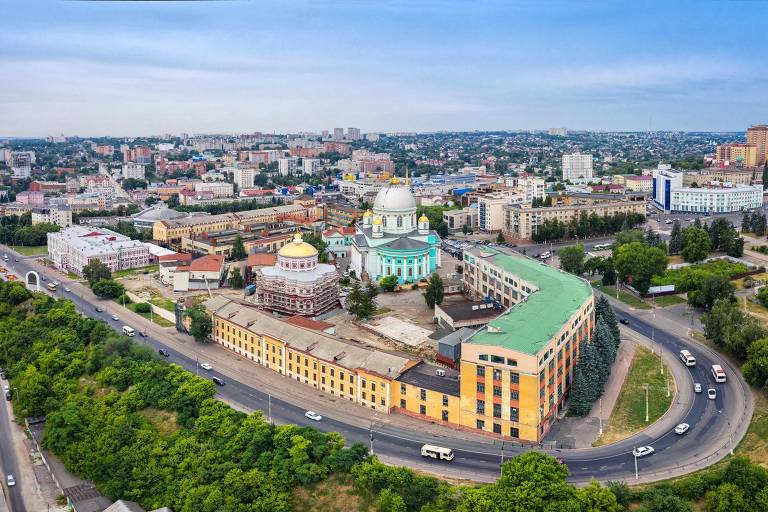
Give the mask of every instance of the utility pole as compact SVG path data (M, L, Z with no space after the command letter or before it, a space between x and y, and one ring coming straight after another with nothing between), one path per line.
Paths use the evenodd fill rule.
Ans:
M373 426L373 422L370 423L369 432L369 440L370 446L369 451L370 455L374 455L374 449L373 445L374 437Z
M646 423L649 422L649 385L645 384L646 413L645 420Z
M269 393L268 396L268 421L271 425L272 423L271 402L271 393Z
M501 457L500 472L500 476L503 472L504 456L504 442L502 439L501 444Z
M671 393L669 380L669 375L667 375L666 378L667 396L669 398Z
M633 453L635 472L635 479L638 480L639 478L638 469L637 456Z

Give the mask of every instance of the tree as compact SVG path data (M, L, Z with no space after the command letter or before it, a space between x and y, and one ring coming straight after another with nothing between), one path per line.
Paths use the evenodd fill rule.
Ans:
M725 276L714 275L706 278L699 289L688 292L688 303L695 307L701 308L707 310L711 309L715 302L720 299L732 301L736 300L734 295L735 287Z
M388 488L386 488L380 492L376 500L376 510L380 512L406 512L407 508L403 499L400 495Z
M741 231L742 233L746 233L750 231L750 215L749 211L745 210L742 215L741 226Z
M496 242L499 243L504 243L505 241L505 239L502 233L498 233L496 238Z
M303 241L310 244L318 251L319 257L319 261L322 263L328 263L328 255L326 251L328 243L322 240L322 238L312 233L308 233L303 235Z
M690 262L695 262L702 261L709 254L710 248L710 240L706 230L702 228L690 227L684 228L682 234L684 242L681 253L685 261Z
M560 265L562 269L573 274L580 275L584 269L585 252L583 244L577 244L577 245L565 247L559 250Z
M96 296L102 298L113 299L118 297L123 294L125 289L123 285L120 283L111 279L101 279L93 285L91 289Z
M470 233L470 229L468 225L466 224L465 223L462 227L462 232L465 236L466 235Z
M601 487L597 481L593 480L586 486L576 490L576 498L581 506L580 510L589 511L612 512L622 512L625 508L619 504L617 500L617 496L608 488Z
M617 248L625 244L636 242L645 242L646 239L645 234L642 230L638 229L631 229L629 230L622 231L616 234L614 245L614 248Z
M675 220L672 229L668 246L668 250L669 254L678 254L682 249L684 242L682 235L682 231L680 223L678 220Z
M705 499L708 512L730 512L740 510L748 510L752 509L749 501L745 496L743 490L738 486L731 483L723 483L708 492Z
M692 508L685 500L674 494L670 488L660 487L644 493L643 505L642 512L691 512Z
M427 304L430 309L434 309L435 305L438 305L442 303L444 296L444 285L442 280L437 273L433 273L430 277L424 293L424 297Z
M377 293L375 286L369 284L364 291L357 280L355 281L347 301L347 310L359 320L370 318L376 309L375 297Z
M210 337L212 329L212 320L210 315L205 310L202 305L198 304L186 309L185 314L191 320L190 325L190 335L192 335L196 342L202 343L210 340Z
M243 259L247 257L247 254L242 237L238 234L235 238L232 249L231 255L232 259L238 261Z
M651 247L639 242L632 242L620 246L614 252L614 265L620 279L624 282L630 282L635 289L644 297L647 293L653 276L662 274L667 267L667 256L661 248Z
M180 205L179 196L180 195L176 193L172 193L167 202L168 209L169 208L178 208Z
M111 273L108 267L99 259L91 259L87 265L83 267L82 273L88 282L91 288L94 284L103 279L111 280Z
M577 363L574 369L574 375L570 393L569 404L569 410L578 416L586 416L590 411L592 406L592 402L589 389L590 385L582 370L581 365Z
M764 389L768 389L768 338L762 338L753 342L747 350L746 362L742 368L742 372L745 378L750 384Z
M137 303L134 308L134 311L137 313L149 314L151 311L151 306L149 303L143 302L141 303Z
M230 272L228 282L229 286L234 289L242 289L244 285L244 279L242 275L239 267L234 267Z
M393 275L389 275L384 277L379 280L379 287L386 292L393 292L396 288L398 284L398 280L397 276Z

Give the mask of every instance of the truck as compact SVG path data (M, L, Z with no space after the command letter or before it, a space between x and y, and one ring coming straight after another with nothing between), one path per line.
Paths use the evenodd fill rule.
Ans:
M246 296L250 296L254 294L256 291L256 285L254 284L252 284L245 287L244 292Z

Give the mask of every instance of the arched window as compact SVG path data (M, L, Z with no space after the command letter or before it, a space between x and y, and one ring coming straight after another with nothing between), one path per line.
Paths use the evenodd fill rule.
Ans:
M397 219L397 227L402 227L403 223L403 218L402 216L398 216Z

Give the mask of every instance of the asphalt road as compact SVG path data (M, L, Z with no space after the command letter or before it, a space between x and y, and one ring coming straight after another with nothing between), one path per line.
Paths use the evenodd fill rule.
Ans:
M731 423L742 420L746 404L745 395L749 390L740 375L724 358L672 333L653 328L649 323L625 311L617 311L618 317L628 319L630 328L645 336L654 338L664 349L675 354L682 348L688 348L698 360L697 366L690 369L690 381L678 382L678 386L692 386L694 381L702 384L705 393L695 395L685 414L676 421L691 424L688 434L679 437L670 430L653 437L640 433L620 442L597 448L577 450L556 450L550 452L564 461L569 466L571 482L585 482L593 478L600 480L635 480L633 450L634 446L653 445L656 454L637 460L639 474L653 474L655 479L661 479L684 465L694 465L723 445L739 439L731 440L728 433ZM323 431L338 431L350 442L361 442L369 446L373 434L373 451L388 461L408 466L423 468L438 474L484 481L491 481L498 476L500 459L525 451L520 447L506 448L486 442L435 436L385 425L372 424L372 429L337 421L331 416L317 423L304 417L305 407L266 394L241 382L229 375L202 371L195 360L152 337L143 338L137 335L135 340L149 345L155 349L164 348L170 352L169 362L178 364L193 372L225 379L227 385L217 389L219 397L262 411L274 422L312 426ZM61 286L56 295L71 300L83 314L106 322L119 332L125 322L112 320L109 313L96 311L96 303L72 293L66 293ZM420 448L425 442L453 448L457 457L450 463L420 457ZM710 364L721 363L728 375L728 382L716 385L709 373ZM22 257L19 262L10 261L5 264L22 276L32 267ZM707 400L706 389L711 386L718 390L717 400ZM47 281L58 278L51 272Z
M23 485L21 472L20 472L13 445L13 438L10 428L10 423L6 418L12 418L12 412L10 403L5 400L3 391L2 401L0 399L0 470L2 478L2 485L4 489L9 512L22 512L26 510L22 499L21 490ZM17 485L11 487L7 486L6 479L8 474L13 474ZM9 382L5 380L1 382L5 385Z

